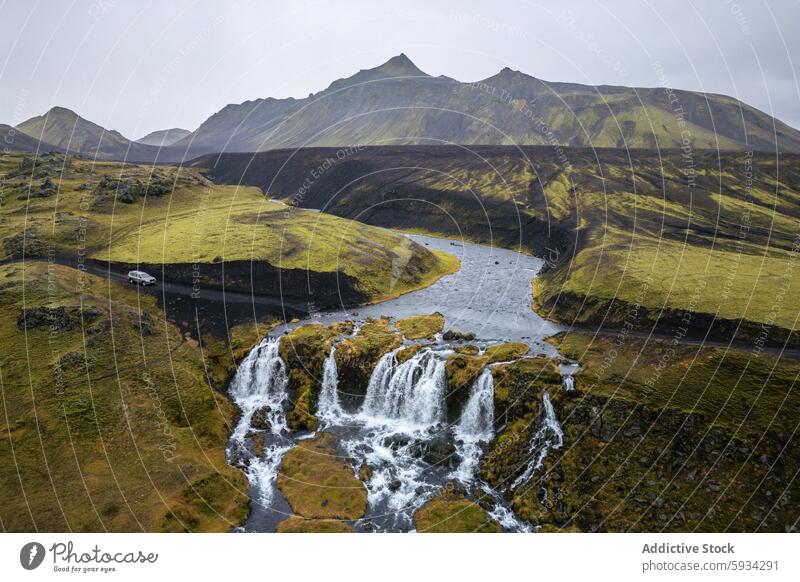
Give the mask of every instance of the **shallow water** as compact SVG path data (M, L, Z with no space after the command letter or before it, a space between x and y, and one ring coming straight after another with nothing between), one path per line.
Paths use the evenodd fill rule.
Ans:
M545 263L540 259L512 251L489 246L416 235L406 235L413 240L432 249L446 251L461 260L461 268L457 273L445 277L428 287L379 304L316 314L296 324L288 324L275 329L271 335L279 335L288 329L311 322L332 323L349 319L362 321L369 317L377 318L383 315L398 318L431 313L437 311L445 316L446 328L475 333L478 340L486 342L511 341L523 341L531 345L534 352L555 355L555 350L542 339L554 334L564 328L538 316L531 308L531 281Z

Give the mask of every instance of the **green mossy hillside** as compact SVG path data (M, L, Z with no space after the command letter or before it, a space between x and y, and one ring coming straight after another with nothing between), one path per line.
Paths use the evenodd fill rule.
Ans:
M0 516L6 531L226 531L242 523L248 511L247 481L242 473L226 464L225 445L237 412L221 391L235 371L232 357L206 358L204 352L222 354L225 350L211 340L202 347L165 320L153 296L137 294L137 290L67 267L44 262L28 261L0 266L0 377L4 412L0 426ZM256 339L248 330L236 330L243 354Z
M46 257L52 254L67 258L81 257L127 265L176 265L167 273L174 278L181 277L189 281L200 264L203 277L220 287L216 267L220 262L229 264L228 288L252 286L250 268L240 273L231 264L244 263L257 270L260 263L285 271L309 272L322 278L324 286L339 283L344 302L382 300L430 285L442 276L459 270L459 261L451 255L432 251L396 233L322 213L312 212L271 201L255 187L215 185L193 168L93 161L56 155L38 157L6 154L0 156L0 189L4 195L0 211L0 258ZM289 278L281 292L286 295L301 294L300 284L291 289Z
M575 391L558 390L556 370L541 369L524 358L516 365L530 366L537 380L497 378L502 366L495 367L495 397L503 429L489 445L481 463L481 476L508 496L518 517L552 531L792 531L800 494L792 477L800 467L795 436L798 400L792 388L800 369L798 361L698 345L571 333L552 338L562 354L580 362ZM542 466L527 483L510 488L531 458L531 439L541 415L540 404L543 392L547 390L564 433L563 447L549 451Z

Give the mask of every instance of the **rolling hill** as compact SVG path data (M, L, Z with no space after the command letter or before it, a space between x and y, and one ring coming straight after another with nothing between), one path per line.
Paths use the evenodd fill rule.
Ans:
M447 77L426 75L402 53L380 66L334 82L325 90L303 99L259 99L225 107L176 145L190 148L191 152L247 152L308 146L442 144L553 145L585 147L678 148L685 146L729 150L800 151L800 132L758 110L731 97L680 90L587 85L549 82L506 68L490 78L474 83L463 83Z

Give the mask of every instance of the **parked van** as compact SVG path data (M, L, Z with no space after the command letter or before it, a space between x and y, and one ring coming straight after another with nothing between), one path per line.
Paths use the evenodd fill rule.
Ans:
M156 283L156 278L143 271L134 270L128 272L128 282L131 284L144 285L142 286L153 285Z

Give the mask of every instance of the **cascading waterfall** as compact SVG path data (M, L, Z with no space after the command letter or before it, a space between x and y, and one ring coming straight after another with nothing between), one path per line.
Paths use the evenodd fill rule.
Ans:
M398 362L401 347L379 359L366 386L364 403L354 411L340 398L335 349L326 354L316 406L321 430L335 437L341 456L346 457L367 488L369 504L365 516L354 525L358 531L403 531L413 529L413 514L454 478L460 479L468 496L479 496L485 508L495 502L489 516L510 531L529 531L531 526L518 520L510 510L504 495L480 479L478 468L484 447L495 437L492 375L485 369L471 387L458 423L447 424L445 363L453 343L438 333L433 344L419 345L419 351L405 362ZM286 419L290 405L288 394L288 368L280 358L278 339L261 342L241 364L230 387L230 395L243 411L228 447L229 460L247 472L254 507L247 528L270 531L290 508L274 484L284 455L306 435L289 434ZM491 293L475 294L470 284L482 282L486 264L494 263L499 277L517 277L521 260L530 262L531 271L539 268L530 258L517 254L514 264L493 260L497 250L470 246L469 255L463 255L461 277L442 279L440 284L379 306L362 307L360 321L386 314L394 318L408 316L423 306L440 308L448 321L458 319L461 326L474 327L481 341L530 341L532 351L557 357L556 349L541 340L556 329L535 318L530 310L530 285L494 285ZM526 473L532 474L543 463L547 449L561 446L560 428L552 412L553 425L559 430L545 429L549 399L537 419ZM330 326L358 313L332 312L313 314L297 325L315 322ZM576 387L567 377L577 370L577 365L562 365L564 391ZM298 327L289 323L274 330L276 337ZM357 323L349 334L339 335L339 341L358 335ZM445 244L431 239L430 245Z
M472 385L470 395L465 406L460 420L455 428L455 435L463 440L488 441L493 437L494 411L494 384L491 369L486 367Z
M457 451L461 459L458 467L450 476L466 484L470 484L474 478L474 474L482 454L481 443L490 441L493 435L494 413L494 389L492 371L487 366L472 385L470 395L465 405L461 418L454 428L457 446Z
M321 419L330 422L336 421L344 416L344 412L341 406L338 394L338 370L335 358L335 354L336 348L333 346L323 366L323 377L318 400L318 409L317 416Z
M233 435L234 440L241 441L249 429L253 413L268 406L269 410L266 416L274 434L279 434L287 428L284 408L287 392L288 379L285 365L279 354L279 340L267 338L258 345L241 363L232 382L229 390L232 398L242 411L242 416Z
M574 391L575 381L573 376L569 374L563 377L562 384L563 388L567 391Z
M362 407L362 414L376 414L383 406L390 381L396 370L398 364L395 352L390 352L381 357L374 369L371 375Z
M445 361L437 356L433 350L424 349L399 366L394 354L381 358L371 377L360 415L366 419L378 419L382 421L401 421L420 429L430 426L444 420L444 397L446 388Z
M279 354L279 339L267 338L251 351L241 363L231 384L229 391L232 398L242 411L242 416L232 435L229 456L231 460L238 460L247 466L247 474L250 482L259 492L260 502L268 505L272 499L277 471L284 454L293 446L285 436L287 428L285 408L288 397L287 391L288 379L285 365ZM248 447L247 438L250 433L262 433L264 440L264 450L259 458ZM268 425L268 429L255 429L251 426L254 415L260 412Z
M530 449L531 457L523 473L512 483L511 488L513 490L526 481L541 467L549 449L559 449L563 444L564 435L556 416L548 394L545 392L542 398L542 411L540 415L538 425L531 439Z
M391 530L411 528L411 515L439 488L447 468L434 466L422 459L432 440L442 439L439 430L446 436L446 428L440 425L445 419L444 399L446 390L445 361L443 357L451 352L423 349L406 361L399 365L395 353L386 354L380 359L372 373L362 407L351 419L364 425L354 437L341 441L348 455L357 460L357 467L366 462L372 469L372 476L368 484L369 518L372 523Z

